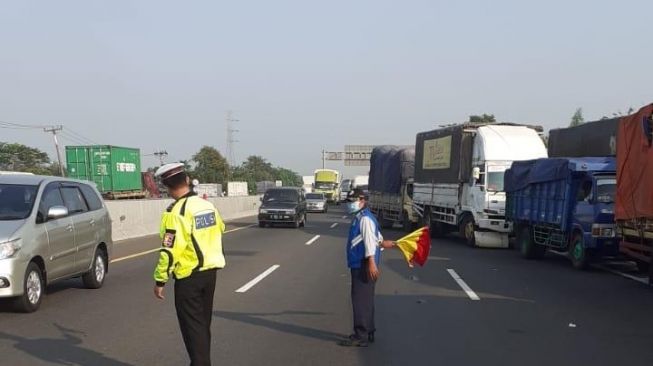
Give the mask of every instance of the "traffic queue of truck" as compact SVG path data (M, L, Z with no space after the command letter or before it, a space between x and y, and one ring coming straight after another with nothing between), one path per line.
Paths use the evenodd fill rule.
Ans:
M370 207L384 227L400 224L407 231L419 225L428 226L435 237L454 232L459 233L469 246L506 248L513 244L519 248L523 256L530 259L542 258L546 252L567 256L575 268L584 269L593 262L605 259L634 261L641 271L646 271L653 283L652 249L653 245L653 103L632 115L621 118L586 123L578 127L551 130L547 149L543 140L541 127L508 123L471 123L449 126L417 134L415 147L378 146L372 152L369 181Z

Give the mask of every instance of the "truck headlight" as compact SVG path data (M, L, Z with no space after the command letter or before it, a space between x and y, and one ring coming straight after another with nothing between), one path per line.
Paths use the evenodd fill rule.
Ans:
M601 225L595 224L593 225L592 226L592 236L595 237L607 237L611 238L616 236L616 231L614 226L608 225Z
M12 257L20 250L21 246L21 244L20 239L14 239L16 240L9 241L2 243L0 243L0 260L5 259L11 258Z

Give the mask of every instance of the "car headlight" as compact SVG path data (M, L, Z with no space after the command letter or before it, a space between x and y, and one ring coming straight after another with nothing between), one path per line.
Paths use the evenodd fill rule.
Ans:
M268 210L266 209L261 209L260 208L259 213L263 214L267 214L268 212Z
M0 260L5 259L12 258L21 247L21 243L19 238L14 240L2 243L0 243Z
M292 210L285 210L285 213L288 214L294 214L296 213L295 209L290 209Z

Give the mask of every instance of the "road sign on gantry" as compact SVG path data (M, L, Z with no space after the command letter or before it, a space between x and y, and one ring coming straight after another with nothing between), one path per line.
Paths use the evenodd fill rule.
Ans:
M325 151L324 154L324 160L333 161L342 161L344 157L344 156L343 152L331 152Z
M375 146L373 145L345 145L345 149L344 158L345 166L369 166L370 164L371 153Z

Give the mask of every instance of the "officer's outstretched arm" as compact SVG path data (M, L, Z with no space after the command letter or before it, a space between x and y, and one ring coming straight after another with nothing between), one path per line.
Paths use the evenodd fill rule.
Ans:
M188 226L184 221L183 217L170 213L164 215L162 230L162 245L160 250L160 254L158 262L154 272L154 279L158 286L163 286L167 283L187 244L188 230Z

